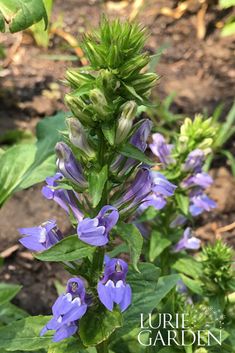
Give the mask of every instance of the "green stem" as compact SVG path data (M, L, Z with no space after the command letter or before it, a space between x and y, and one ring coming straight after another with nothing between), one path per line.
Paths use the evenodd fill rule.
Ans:
M97 353L108 353L109 351L107 341L103 341L103 342L96 346Z
M186 353L193 353L193 347L191 346L186 346L188 347L184 347Z

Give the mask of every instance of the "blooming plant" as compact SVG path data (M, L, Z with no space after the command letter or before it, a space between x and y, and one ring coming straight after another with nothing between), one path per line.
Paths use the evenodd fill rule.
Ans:
M137 340L140 317L146 322L148 315L166 311L171 313L187 311L191 318L196 316L194 308L203 308L216 303L213 284L217 278L212 276L216 254L221 254L221 243L204 251L201 257L192 257L190 252L200 250L201 243L192 232L193 218L216 207L215 202L208 197L205 190L213 181L209 175L203 171L203 164L212 144L216 132L210 126L210 120L204 120L199 116L193 121L186 119L176 140L169 144L159 132L151 136L152 122L147 119L136 119L137 108L141 105L148 105L150 92L157 79L155 74L144 72L149 60L148 54L143 52L146 35L145 30L139 25L103 19L99 30L84 37L83 49L90 63L88 67L68 70L66 77L71 90L64 98L72 113L66 120L66 128L61 135L61 141L56 144L57 173L47 178L41 192L49 202L55 202L61 206L71 220L72 235L65 237L58 228L55 220L42 220L43 224L20 229L21 243L35 254L36 258L42 261L60 262L70 274L66 289L56 300L52 307L52 316L29 317L16 321L0 330L1 336L6 335L7 339L0 342L0 347L8 351L65 352L160 352L164 345L158 344L158 348L141 345ZM223 263L232 259L228 255L219 261L223 275L218 272L220 300L218 305L222 312L229 310L229 299L234 289L232 263L223 268ZM177 351L192 352L199 347L194 342L191 351L177 347ZM210 291L205 279L210 276ZM168 305L171 300L177 300L177 305ZM201 326L205 324L206 313L200 322ZM153 155L149 157L148 143ZM225 268L231 275L224 275Z

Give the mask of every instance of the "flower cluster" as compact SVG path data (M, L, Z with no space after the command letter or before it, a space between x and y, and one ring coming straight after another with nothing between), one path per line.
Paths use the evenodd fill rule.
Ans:
M72 69L67 72L67 79L72 91L66 95L66 102L73 115L66 119L67 131L62 132L63 140L58 142L55 147L57 171L55 175L46 178L46 184L42 189L43 196L48 200L53 200L69 215L74 231L77 235L78 244L85 243L87 247L94 247L93 256L85 258L83 271L83 260L78 259L68 266L77 277L69 280L66 292L58 298L52 308L53 317L42 330L42 336L48 330L55 330L54 341L59 341L74 334L78 330L79 319L84 316L89 309L89 305L96 305L98 298L108 311L113 311L115 305L123 312L131 305L132 291L126 280L128 269L128 265L124 260L105 256L106 247L113 243L113 230L120 219L128 223L138 212L142 212L150 205L159 210L166 206L168 198L173 196L176 186L162 174L151 169L149 165L142 162L153 123L148 119L136 120L137 107L146 103L151 89L158 77L154 74L146 73L142 70L149 61L149 56L142 53L146 32L138 25L127 23L121 25L118 20L110 23L104 19L98 32L85 38L83 47L90 61L90 68ZM40 252L46 251L61 240L66 244L66 239L57 228L55 221L49 221L38 227L20 229L20 233L25 236L20 240L23 245L32 251ZM87 300L86 289L89 293L89 304Z

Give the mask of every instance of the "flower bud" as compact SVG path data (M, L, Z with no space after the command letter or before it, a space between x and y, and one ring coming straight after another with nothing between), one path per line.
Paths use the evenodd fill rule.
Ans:
M134 118L136 114L137 110L137 106L135 102L134 101L130 101L124 104L121 116L118 121L118 124L116 134L115 142L117 143L121 143L126 138L130 131L132 127Z
M198 147L203 150L206 149L210 148L211 147L213 143L213 139L211 138L205 138L199 145Z
M90 83L92 78L93 78L92 75L88 74L89 73L81 72L80 71L73 69L69 69L71 70L67 70L66 74L66 78L69 83L73 86L77 88L79 86L85 83Z
M192 125L192 120L190 118L186 118L184 121L183 125L181 126L180 133L182 135L187 135L187 133L189 129Z
M75 97L71 94L67 94L65 97L65 101L67 105L71 110L74 116L78 118L83 125L92 127L93 125L94 127L94 122L93 122L91 117L88 112L84 112L86 111L84 110L86 106L82 99L79 97Z
M78 148L89 158L94 158L95 156L95 152L90 146L88 142L87 137L82 125L77 118L70 118L66 120L68 125L69 131L69 138L73 145L74 145Z
M179 147L178 145L179 152L184 152L187 148L187 146L189 139L187 136L180 136L179 139Z
M94 110L98 113L99 117L97 118L100 120L105 120L105 119L109 113L109 107L105 96L101 90L96 88L90 91L90 99L93 104L93 106Z

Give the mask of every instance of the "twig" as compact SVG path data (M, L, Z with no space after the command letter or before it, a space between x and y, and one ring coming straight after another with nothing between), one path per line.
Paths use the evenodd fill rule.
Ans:
M4 61L2 66L4 67L2 68L7 68L14 59L14 57L20 47L22 42L23 36L22 32L18 33L17 34L16 40L15 42L11 47L8 52L7 58Z
M60 28L51 28L50 32L59 36L65 40L73 49L81 62L83 66L87 65L88 63L81 48L79 47L78 42L74 36Z
M233 230L234 228L235 230L235 222L232 223L223 227L217 229L216 232L221 233L222 233Z

